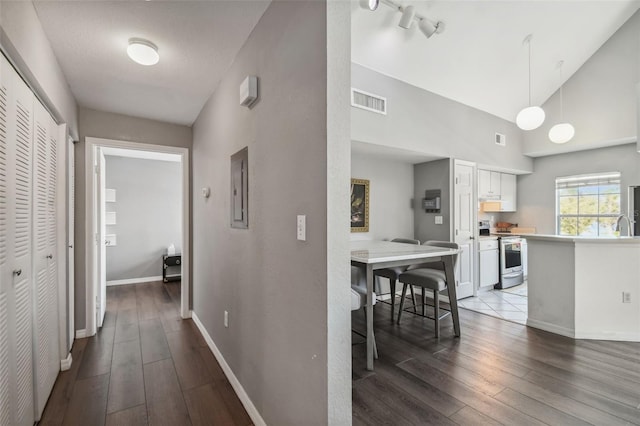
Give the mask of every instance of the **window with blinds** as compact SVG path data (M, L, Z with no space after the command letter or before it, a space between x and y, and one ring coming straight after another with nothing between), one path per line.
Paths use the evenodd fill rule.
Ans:
M578 236L613 236L617 217L621 211L621 176L619 172L608 172L606 173L561 177L556 179L556 231L557 235Z

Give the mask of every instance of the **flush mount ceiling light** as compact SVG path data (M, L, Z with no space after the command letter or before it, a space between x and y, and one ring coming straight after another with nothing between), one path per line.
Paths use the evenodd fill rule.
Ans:
M531 46L532 34L530 34L524 39L523 44L528 44L528 62L529 66L528 71L528 92L529 106L519 112L516 118L516 123L519 128L523 130L533 130L541 126L545 119L545 113L543 109L537 106L531 106Z
M563 122L563 89L562 68L565 61L560 61L557 66L560 71L560 78L561 82L560 91L560 119L561 123L554 125L550 130L548 134L550 140L554 143L558 144L562 144L568 142L572 139L575 134L575 129L571 124L567 122Z
M158 47L150 41L138 38L129 38L129 44L127 48L127 53L130 58L137 63L143 65L148 66L157 64L159 61Z
M410 29L415 21L416 21L421 32L429 39L434 34L438 34L444 32L444 23L441 21L433 22L425 17L415 12L415 7L411 5L403 6L393 0L367 0L367 6L370 11L375 11L380 3L382 3L402 14L398 25L402 28L406 29Z

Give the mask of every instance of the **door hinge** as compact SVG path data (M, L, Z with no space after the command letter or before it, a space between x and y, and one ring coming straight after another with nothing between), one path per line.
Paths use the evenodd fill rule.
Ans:
M97 233L95 235L95 243L98 245L100 241L100 235L101 234Z
M94 172L97 174L99 174L100 169L99 165L94 165Z

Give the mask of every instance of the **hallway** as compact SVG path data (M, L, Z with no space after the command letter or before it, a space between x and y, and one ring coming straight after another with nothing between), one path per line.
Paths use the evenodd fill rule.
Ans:
M252 424L251 420L197 328L192 320L183 320L179 317L180 297L180 283L151 282L143 284L107 287L107 310L103 326L95 337L75 340L72 352L73 362L71 369L59 375L39 425L240 425L244 426Z

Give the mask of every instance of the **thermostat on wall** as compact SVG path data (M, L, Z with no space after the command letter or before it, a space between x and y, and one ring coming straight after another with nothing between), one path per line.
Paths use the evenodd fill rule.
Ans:
M257 99L258 95L257 76L249 76L241 83L239 91L240 97L240 105L243 106L250 107Z

